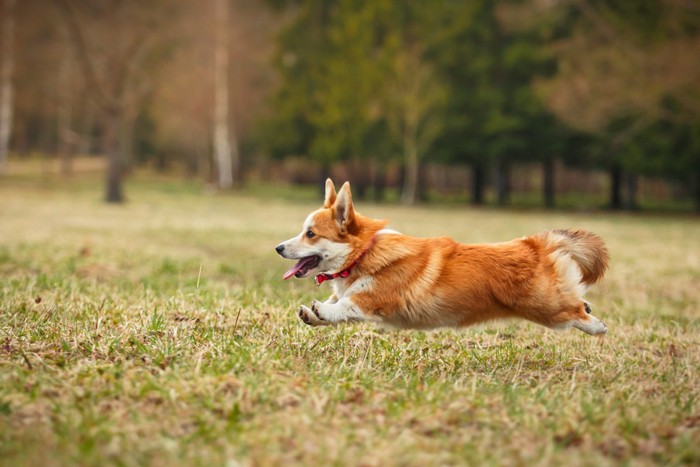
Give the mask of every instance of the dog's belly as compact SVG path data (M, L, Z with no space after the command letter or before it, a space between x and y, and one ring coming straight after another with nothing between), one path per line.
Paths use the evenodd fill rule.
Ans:
M460 297L464 300L448 301L443 300L438 296L434 296L426 301L419 303L408 303L404 306L382 313L382 321L393 328L430 329L444 327L463 327L491 320L504 318L512 315L508 309L492 300L484 298L480 301L474 301L470 298Z

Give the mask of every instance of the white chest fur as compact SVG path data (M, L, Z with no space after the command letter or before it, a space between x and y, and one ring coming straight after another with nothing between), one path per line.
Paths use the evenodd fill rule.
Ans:
M338 278L333 283L333 288L335 296L339 299L351 296L352 295L363 292L367 292L371 290L373 280L371 276L364 276L354 280L351 284L349 278Z

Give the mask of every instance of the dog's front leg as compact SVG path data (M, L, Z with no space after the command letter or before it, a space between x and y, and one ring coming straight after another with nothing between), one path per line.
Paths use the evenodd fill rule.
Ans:
M304 305L301 305L298 311L298 317L306 324L312 326L319 326L335 324L321 320L317 313L313 310L314 306L310 308ZM314 304L317 302L314 300Z
M335 294L331 294L331 296L323 303L328 304L333 304L337 303L338 299L336 295Z
M299 316L305 323L313 326L328 325L333 325L350 321L364 321L369 319L368 316L353 303L350 298L344 298L333 303L313 301L312 305L310 308L303 305L300 307Z

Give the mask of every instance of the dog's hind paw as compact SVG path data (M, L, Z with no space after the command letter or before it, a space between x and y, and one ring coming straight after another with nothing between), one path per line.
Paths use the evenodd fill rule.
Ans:
M606 324L592 315L588 315L588 319L585 321L580 320L576 320L571 323L572 326L585 332L590 335L605 335L608 331Z

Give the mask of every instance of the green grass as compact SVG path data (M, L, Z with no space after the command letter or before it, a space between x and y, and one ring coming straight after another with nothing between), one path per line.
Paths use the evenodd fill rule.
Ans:
M275 255L274 245L296 234L306 214L319 205L304 192L290 201L253 192L207 195L191 184L182 187L166 180L138 177L127 185L128 203L120 207L102 204L99 180L79 179L70 184L54 180L0 180L0 465L438 465L675 465L700 463L700 325L700 223L697 218L475 210L457 206L416 208L360 204L363 214L392 219L393 228L418 236L449 235L463 242L501 241L553 227L586 227L602 235L609 244L613 264L606 280L589 293L596 314L611 328L606 338L593 338L577 331L555 332L524 322L503 322L470 329L427 332L381 331L367 325L309 329L296 318L295 307L330 292L307 281L281 281L281 273L290 265Z

